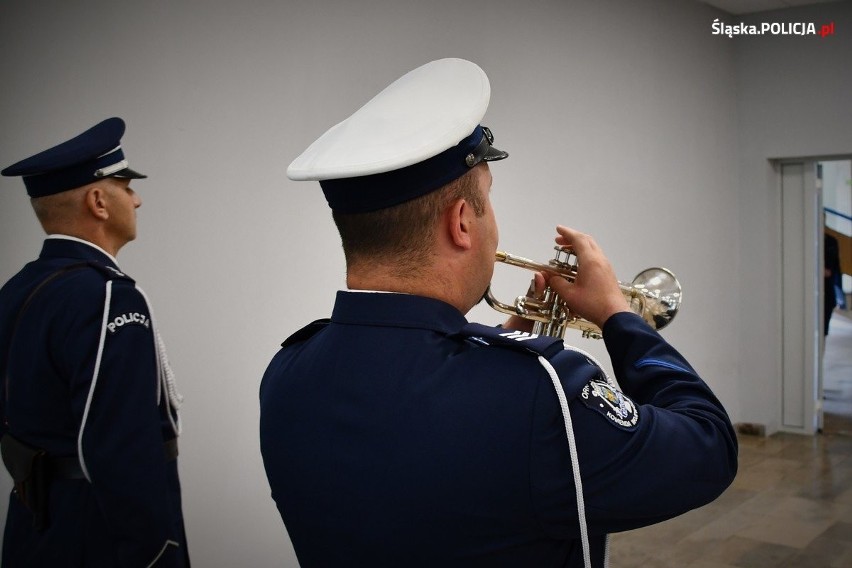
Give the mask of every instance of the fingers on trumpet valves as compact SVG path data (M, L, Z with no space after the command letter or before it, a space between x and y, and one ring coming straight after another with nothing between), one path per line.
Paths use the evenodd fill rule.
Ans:
M526 294L527 297L540 300L544 297L545 289L547 285L546 275L542 272L535 272L532 277Z
M558 245L571 247L572 249L578 246L582 249L586 242L591 240L590 236L583 233L562 225L557 225L556 229L557 233L555 240Z
M529 316L529 311L525 305L522 299L519 299L515 304L516 315L523 317Z

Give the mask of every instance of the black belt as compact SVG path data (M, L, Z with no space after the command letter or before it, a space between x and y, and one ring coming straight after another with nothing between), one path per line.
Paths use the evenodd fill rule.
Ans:
M80 460L75 456L73 457L49 457L48 462L52 478L55 479L85 479L86 477L80 465ZM164 449L167 461L172 461L178 457L178 447L177 438L172 439L164 442Z

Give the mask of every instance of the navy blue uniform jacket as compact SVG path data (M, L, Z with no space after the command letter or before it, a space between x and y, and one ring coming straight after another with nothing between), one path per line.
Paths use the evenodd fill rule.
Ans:
M110 256L83 241L48 237L39 258L27 265L0 290L0 366L7 380L2 413L6 430L21 441L60 457L77 456L87 479L55 479L50 488L48 513L50 524L45 531L34 531L31 514L13 494L10 499L4 537L3 567L181 567L188 565L176 459L167 460L163 441L175 437L174 416L169 414L167 399L158 381L157 353L149 306L132 279L121 273ZM59 268L83 262L96 264L58 276L38 292L27 307L12 338L12 328L24 300L36 286Z
M587 355L563 348L562 341L469 324L454 307L433 299L407 295L340 292L330 322L316 322L292 336L269 364L261 386L261 449L272 493L302 567L550 567L583 566L580 524L587 525L593 566L605 564L606 534L659 522L711 501L731 483L738 463L735 433L721 404L682 356L635 314L616 314L604 325L604 338L623 394ZM566 425L548 366L558 375L570 413L585 506L579 507Z

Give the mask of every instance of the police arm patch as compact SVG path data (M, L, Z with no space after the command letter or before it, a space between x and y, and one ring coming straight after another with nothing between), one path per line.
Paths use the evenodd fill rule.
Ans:
M635 403L629 398L604 380L592 380L583 387L579 398L588 408L601 414L614 425L622 429L631 431L636 429L639 419L639 411Z

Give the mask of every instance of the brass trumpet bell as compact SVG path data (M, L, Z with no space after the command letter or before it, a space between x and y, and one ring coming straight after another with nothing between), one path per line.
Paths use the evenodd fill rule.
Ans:
M503 303L493 296L490 288L486 291L485 300L493 309L510 316L514 315L533 321L533 333L557 337L562 337L568 328L579 329L584 337L600 339L603 334L598 326L572 313L563 300L548 286L540 299L526 295L517 297L513 304ZM649 268L639 273L630 284L619 284L631 310L638 314L654 329L662 329L673 320L682 302L682 288L674 274L665 268ZM555 246L556 255L547 265L501 251L496 252L495 261L538 272L543 271L563 277L572 282L576 279L578 266L571 247Z

